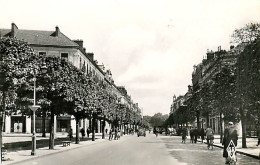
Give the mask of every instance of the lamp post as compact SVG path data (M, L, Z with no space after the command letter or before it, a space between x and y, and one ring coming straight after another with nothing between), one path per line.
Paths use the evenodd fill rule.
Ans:
M32 106L30 106L30 108L33 112L33 127L32 142L32 148L31 155L36 155L36 140L35 125L35 113L38 108L40 108L40 106L38 105L36 105L36 77L33 78L34 84L34 102Z
M36 155L36 139L35 124L35 114L36 110L40 108L40 105L36 105L36 74L34 71L34 76L33 80L34 84L34 99L33 99L34 101L32 106L29 106L29 107L33 112L33 127L32 142L32 148L31 155ZM42 73L46 73L47 69L47 68L45 65L41 68L42 72Z

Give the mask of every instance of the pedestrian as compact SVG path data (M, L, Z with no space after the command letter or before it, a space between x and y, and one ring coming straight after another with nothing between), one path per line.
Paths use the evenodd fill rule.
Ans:
M194 143L197 143L198 134L198 130L196 126L193 132L194 136Z
M257 132L258 142L256 146L259 146L260 144L260 126L258 126Z
M90 133L90 129L88 127L87 129L87 137L89 138Z
M118 140L118 135L117 137L118 133L118 131L116 127L115 129L115 133L114 140Z
M204 128L201 128L200 132L201 140L202 144L205 137L205 132Z
M113 139L113 135L112 131L113 133L112 129L110 129L109 134L109 140L112 140Z
M154 130L154 132L156 136L157 138L158 136L159 132L156 127Z
M231 141L231 139L236 147L237 145L238 135L237 131L234 126L233 122L229 122L228 125L228 129L227 127L224 131L224 137L222 143L222 145L224 145L223 153L223 157L226 159L226 163L224 164L229 164L230 159L228 155L227 148L228 146Z
M186 144L184 143L186 143L186 137L187 139L186 135L187 137L187 131L185 127L182 131L182 143Z
M85 132L84 128L81 128L80 133L81 131L82 139L85 137Z
M120 135L121 137L122 131L120 130L118 130L117 136L117 140L120 140Z
M106 127L105 132L107 135L108 130Z
M71 125L68 131L68 136L70 140L71 141L73 137L73 131Z
M206 141L207 139L207 145L209 149L210 147L209 139L210 140L214 139L214 131L210 128L212 127L208 127L206 130L206 139L207 137Z
M194 143L194 128L192 127L190 131L190 143Z

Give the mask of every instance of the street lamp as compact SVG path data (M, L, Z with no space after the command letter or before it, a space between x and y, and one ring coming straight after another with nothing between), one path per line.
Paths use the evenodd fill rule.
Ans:
M40 108L40 105L36 105L36 74L34 71L34 76L33 80L34 84L34 99L33 99L34 101L32 106L29 106L29 107L33 112L33 127L32 142L32 148L31 155L36 155L36 139L35 124L35 114L36 110ZM46 73L47 69L48 68L44 65L41 69L42 73Z

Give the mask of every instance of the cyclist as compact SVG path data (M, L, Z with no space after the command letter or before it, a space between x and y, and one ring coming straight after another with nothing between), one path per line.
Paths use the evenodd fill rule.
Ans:
M210 144L211 145L213 149L213 143L214 135L214 131L210 128L212 127L208 127L206 130L206 134L207 140L208 150L210 148Z

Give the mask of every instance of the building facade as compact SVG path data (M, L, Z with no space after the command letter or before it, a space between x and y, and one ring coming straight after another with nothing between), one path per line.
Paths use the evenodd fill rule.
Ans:
M0 37L14 37L20 40L23 40L29 44L34 50L36 54L59 57L67 60L79 69L85 72L85 74L92 76L98 81L101 81L107 84L110 88L109 92L115 94L118 98L122 98L124 104L128 104L129 108L132 103L128 101L128 95L123 95L118 88L114 83L111 71L105 69L104 65L98 65L98 62L94 58L94 53L88 53L83 46L83 40L72 40L70 39L60 31L59 27L55 27L55 31L28 30L22 30L17 27L13 22L11 25L11 29L0 29ZM5 133L32 133L32 120L30 116L23 116L19 114L13 114L10 116L6 116L5 121ZM54 126L54 132L67 132L68 128L72 127L74 134L76 130L76 121L74 116L65 115L55 116ZM42 127L43 122L42 117L36 117L36 132L39 133L43 132ZM91 123L88 119L80 120L79 127L82 128L87 129ZM50 118L47 117L45 120L46 132L49 132ZM101 120L97 122L97 132L101 132L102 121ZM106 122L106 128L109 129L110 125Z

